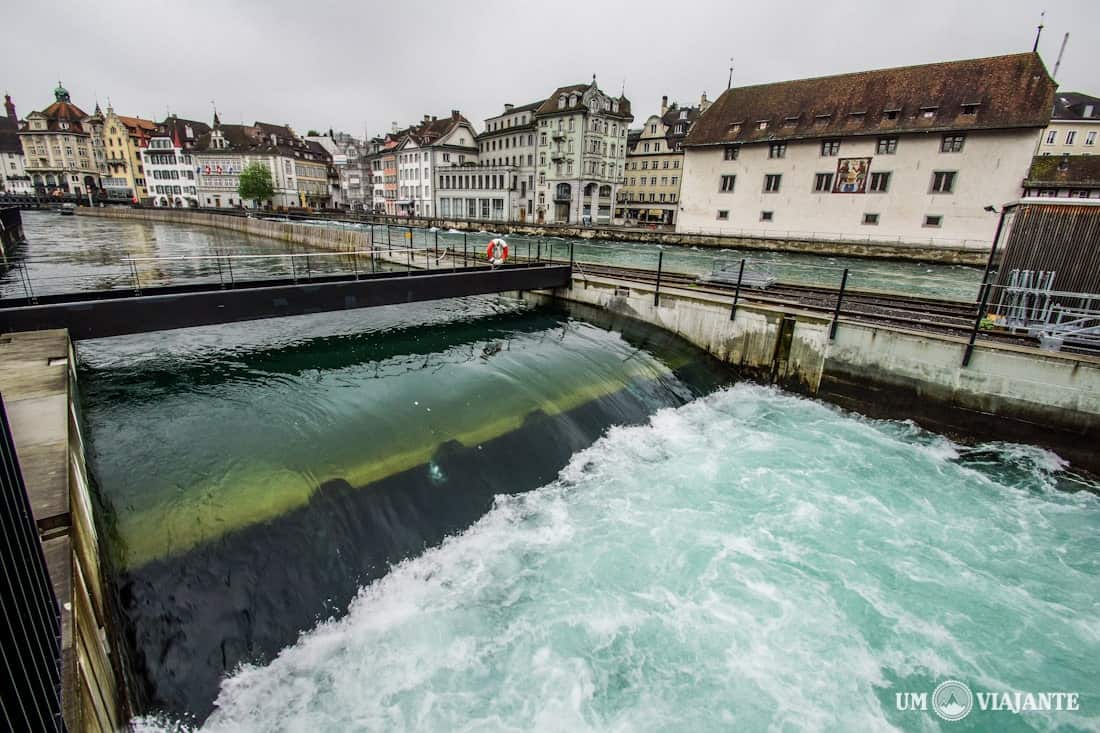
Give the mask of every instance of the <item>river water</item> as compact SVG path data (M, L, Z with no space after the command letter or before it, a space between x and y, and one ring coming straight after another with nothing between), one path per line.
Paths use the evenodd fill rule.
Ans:
M497 730L1100 730L1100 489L1048 451L1015 444L960 445L906 422L873 420L769 388L732 381L724 367L668 335L584 310L535 309L505 298L487 296L79 343L81 402L103 533L144 712L138 729L197 727L216 731ZM898 710L898 693L928 693L942 680L959 679L975 691L1076 692L1082 709L1072 712L975 711L959 723L944 723L931 711ZM153 228L153 252L182 237L216 235ZM75 247L54 264L83 267L86 248ZM241 247L281 247L248 240Z

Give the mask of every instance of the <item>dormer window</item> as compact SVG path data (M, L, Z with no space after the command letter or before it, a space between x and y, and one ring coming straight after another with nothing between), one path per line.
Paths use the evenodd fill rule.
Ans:
M566 106L566 99L565 95L559 95L558 106L560 110Z
M888 107L883 110L883 118L887 120L897 120L899 117L902 110L900 107Z
M824 126L828 124L831 120L831 113L822 113L815 115L814 122L815 126Z
M980 106L976 103L965 103L961 105L961 114L965 116L974 116L977 114L978 106Z
M938 106L924 106L920 108L920 114L921 118L928 119L934 118L938 110Z
M793 128L797 126L800 119L800 115L789 115L784 120L784 127L789 128Z
M732 134L739 134L742 128L742 122L734 122L729 125L729 132Z
M760 120L756 122L756 130L766 130L768 127L768 120Z
M853 111L849 113L849 122L859 123L863 122L866 116L866 111Z
M688 116L688 111L686 110L681 110L679 114L679 119L684 120L686 120Z
M569 106L572 107L576 106L577 102L577 98L576 95L571 95L569 98Z

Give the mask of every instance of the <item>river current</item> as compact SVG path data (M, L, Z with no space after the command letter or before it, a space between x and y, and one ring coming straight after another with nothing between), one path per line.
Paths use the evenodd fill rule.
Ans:
M1049 451L1012 443L962 445L903 421L874 420L774 389L732 381L726 368L668 335L584 310L532 309L518 301L489 296L79 343L81 400L100 519L140 699L139 730L198 728L215 731L490 730L1100 730L1100 488ZM950 678L977 692L1071 692L1080 695L1078 711L973 711L961 722L945 723L931 710L900 709L899 695L926 693ZM151 251L210 233L152 229ZM38 251L65 266L94 259L86 251ZM193 241L180 251L228 245ZM120 229L104 229L104 242L117 242ZM244 239L233 246L280 248Z

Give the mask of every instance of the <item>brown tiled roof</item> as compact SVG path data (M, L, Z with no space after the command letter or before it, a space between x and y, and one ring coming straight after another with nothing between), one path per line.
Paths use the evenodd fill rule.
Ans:
M252 126L229 124L221 124L218 128L228 144L228 149L210 148L212 132L206 132L197 139L195 146L196 151L207 154L243 154L274 155L314 161L320 163L328 163L332 159L320 144L295 138L279 138L278 130L288 128L258 123ZM270 136L276 134L277 142L273 143Z
M841 75L734 88L723 93L696 122L683 145L687 146L924 131L1042 127L1049 121L1056 86L1036 53L1020 54L869 71ZM977 105L975 115L961 115L963 105ZM888 120L884 112L897 110L897 120ZM929 118L923 115L928 109L934 112ZM767 122L766 129L759 129L760 122Z
M1024 183L1025 186L1043 186L1058 185L1071 188L1077 187L1086 188L1100 188L1100 156L1089 155L1059 156L1035 156Z
M68 132L84 132L81 121L88 116L85 112L71 102L57 101L40 112L47 120L47 130L54 131L59 131L58 123L65 120L70 126Z
M587 106L579 99L577 106L558 109L558 101L559 95L575 93L580 96L591 87L594 82L587 84L576 84L558 88L544 101L540 105L536 111L535 115L563 114L571 112L587 110ZM619 102L619 111L616 113L604 112L610 116L624 118L631 117L630 101L621 96L615 99Z
M1060 92L1056 95L1052 119L1063 121L1079 121L1086 120L1100 122L1100 98L1076 92Z
M157 126L154 121L141 118L118 115L119 119L129 128L132 128L132 133L134 130L148 134L155 132Z
M170 116L158 125L156 134L175 138L186 148L193 147L199 138L209 133L211 127L203 122L185 119L174 116ZM188 138L187 131L189 126L193 135Z

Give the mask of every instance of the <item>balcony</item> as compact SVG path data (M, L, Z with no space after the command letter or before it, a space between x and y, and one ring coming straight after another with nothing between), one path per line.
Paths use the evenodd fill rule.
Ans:
M566 132L563 130L556 130L551 133L552 139L557 140L566 140Z
M566 152L562 151L555 151L551 153L551 160L555 162L559 162L567 160L568 156Z

